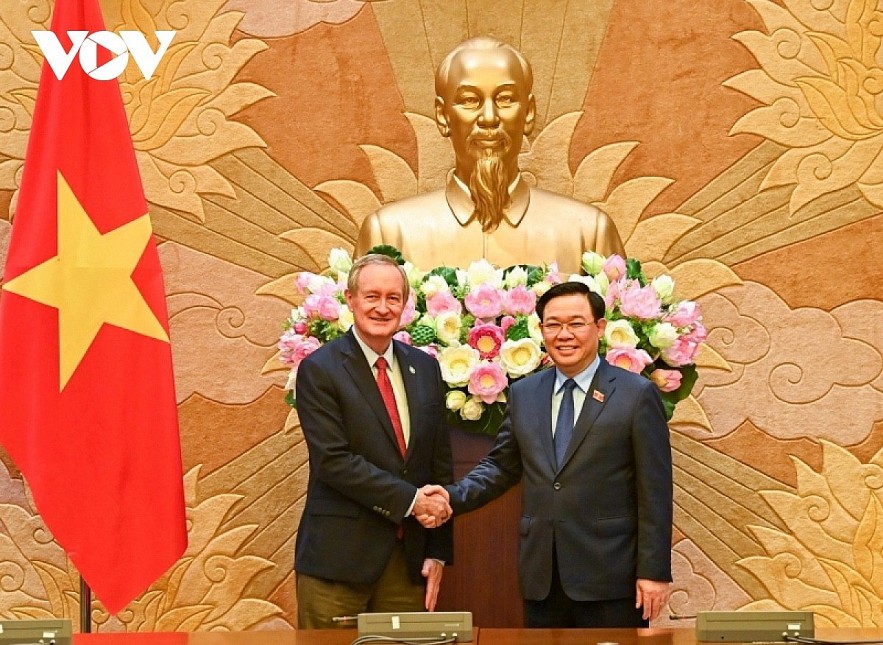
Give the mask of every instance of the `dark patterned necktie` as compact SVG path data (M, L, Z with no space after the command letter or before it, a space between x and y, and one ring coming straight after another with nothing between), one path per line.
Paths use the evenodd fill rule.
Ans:
M563 463L565 454L572 437L574 422L574 402L573 391L576 385L574 379L567 379L563 385L563 390L561 402L559 407L554 439L556 462L559 469Z

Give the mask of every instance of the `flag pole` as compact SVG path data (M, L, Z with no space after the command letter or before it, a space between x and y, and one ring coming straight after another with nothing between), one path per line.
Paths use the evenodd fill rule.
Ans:
M91 590L83 577L80 575L80 633L91 633L92 629L91 614Z

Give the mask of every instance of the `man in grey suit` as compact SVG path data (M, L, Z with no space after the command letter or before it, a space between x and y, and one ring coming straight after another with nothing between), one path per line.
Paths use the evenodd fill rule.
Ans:
M430 482L452 482L450 439L444 422L443 385L438 363L426 353L393 340L410 290L405 273L395 261L383 255L367 255L357 260L350 271L346 299L354 318L353 328L342 337L323 345L299 365L296 383L297 410L309 452L309 478L306 500L296 540L295 568L297 573L298 620L300 629L347 626L334 619L366 611L389 612L434 610L444 563L453 559L452 525L425 529L414 516L422 516L431 528L451 515L447 501L439 496L427 496L423 487Z
M513 384L506 415L492 450L466 477L446 487L454 513L465 513L486 504L523 479L523 515L520 522L520 575L527 627L640 627L656 617L667 600L671 578L672 494L671 451L665 415L657 389L649 380L598 359L598 343L606 325L604 300L581 283L569 282L553 286L537 303L545 347L556 366Z

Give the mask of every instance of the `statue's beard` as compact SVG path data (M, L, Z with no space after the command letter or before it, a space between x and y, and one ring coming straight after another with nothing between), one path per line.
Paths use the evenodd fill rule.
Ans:
M503 156L511 147L511 139L503 131L494 134L500 138L500 145L492 149L472 144L474 135L470 137L469 143L476 159L468 184L474 207L473 216L481 224L483 232L490 233L497 229L510 204L509 181Z

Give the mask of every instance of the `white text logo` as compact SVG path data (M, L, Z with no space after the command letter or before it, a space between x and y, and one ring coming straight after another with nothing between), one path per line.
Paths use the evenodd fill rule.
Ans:
M86 31L66 31L72 45L67 52L53 31L31 31L34 37L56 77L61 80L69 69L75 57L78 53L80 65L87 75L96 80L110 80L122 74L126 67L130 54L145 79L150 79L175 35L175 31L158 31L154 32L159 45L153 52L143 33L136 31L122 31L118 34L106 31L94 32L90 34ZM115 55L112 59L98 66L98 49L99 45Z

